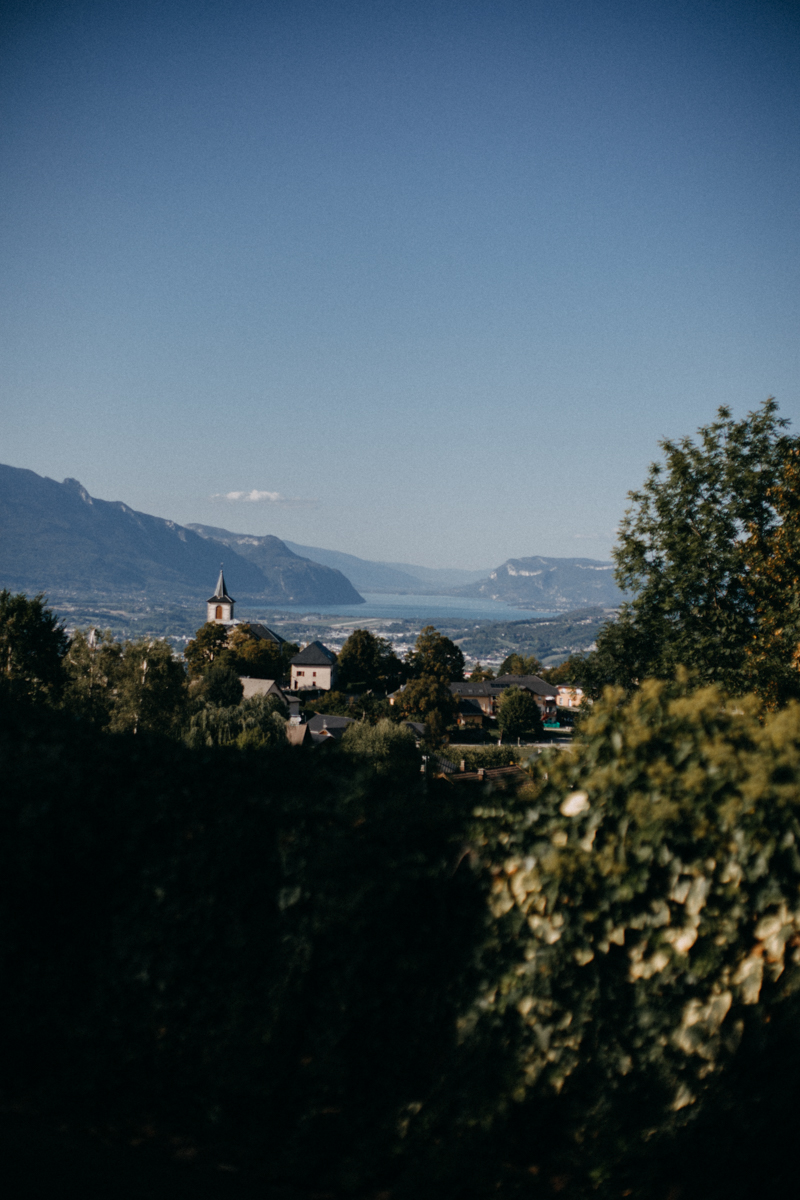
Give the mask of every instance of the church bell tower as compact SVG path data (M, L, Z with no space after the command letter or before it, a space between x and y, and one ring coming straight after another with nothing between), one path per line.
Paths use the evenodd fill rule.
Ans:
M229 624L233 622L235 600L228 595L226 587L222 568L221 567L215 593L207 602L207 623Z

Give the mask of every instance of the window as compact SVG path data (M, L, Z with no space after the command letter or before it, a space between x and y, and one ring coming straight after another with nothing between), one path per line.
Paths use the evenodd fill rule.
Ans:
M223 611L221 605L217 605L215 612L215 620L221 620L222 618Z

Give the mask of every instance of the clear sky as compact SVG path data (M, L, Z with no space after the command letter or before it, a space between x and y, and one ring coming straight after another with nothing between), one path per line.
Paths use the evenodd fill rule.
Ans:
M76 476L93 494L183 522L197 521L390 560L479 568L529 554L607 557L629 488L639 485L662 437L691 433L724 403L740 416L771 394L800 429L800 5L769 0L588 0L197 2L42 2L4 5L0 70L0 375L3 461L59 479Z

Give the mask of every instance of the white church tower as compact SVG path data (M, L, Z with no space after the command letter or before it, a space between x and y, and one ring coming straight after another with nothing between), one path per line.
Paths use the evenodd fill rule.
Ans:
M221 567L215 593L207 602L207 622L214 623L228 624L233 623L234 606L235 602L227 593L223 572Z

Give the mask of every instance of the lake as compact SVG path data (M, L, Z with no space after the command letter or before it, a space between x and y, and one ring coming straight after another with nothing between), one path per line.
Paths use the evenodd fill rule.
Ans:
M501 602L482 598L404 594L363 593L366 603L361 605L329 605L325 606L287 605L270 610L276 614L314 616L312 615L372 618L389 621L398 620L418 621L423 623L450 620L470 620L517 621L537 617L542 618L554 616L553 612L518 609Z

